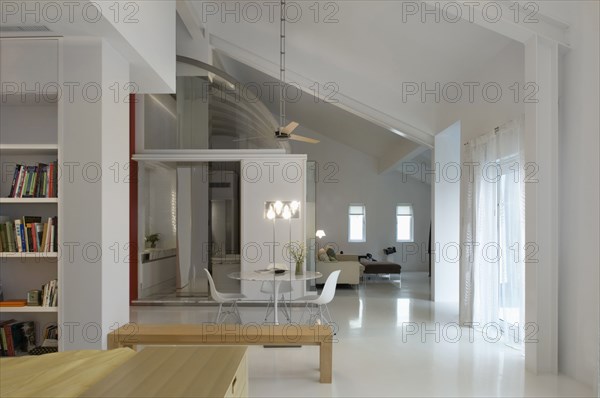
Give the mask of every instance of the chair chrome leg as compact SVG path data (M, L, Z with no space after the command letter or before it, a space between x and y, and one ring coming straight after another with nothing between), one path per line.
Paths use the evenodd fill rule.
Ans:
M217 315L216 322L217 324L221 323L222 307L222 303L220 303L219 306L218 314Z
M333 323L333 321L329 310L327 305L325 304L324 306L326 311L327 317L328 318L326 323L329 324Z
M304 309L304 311L302 312L299 322L301 325L304 318L304 314L305 316L306 312L308 309L309 304L307 302Z
M317 317L317 310L314 304L310 303L306 303L305 309L300 319L300 323L302 323L303 318L304 320L304 316L308 311L308 316L307 323L308 325L312 325L316 323Z
M316 323L317 319L317 309L314 304L308 302L305 311L308 310L309 316L307 323L309 325L313 325Z
M287 303L285 300L285 296L282 294L280 302L281 304L279 307L284 315L288 322L291 322L291 315L288 309ZM270 315L274 310L274 300L273 296L270 296L267 306L265 318L265 320L263 321L267 322L268 318Z
M240 324L242 324L243 323L241 317L241 313L240 315L239 309L237 305L237 301L234 301L233 305L232 303L233 312Z
M265 317L265 322L267 321L269 316L273 310L272 306L271 308L272 300L272 296L270 296L267 306Z
M282 293L281 300L282 306L279 308L281 308L284 315L288 322L291 322L291 311L288 311L288 307L283 294Z

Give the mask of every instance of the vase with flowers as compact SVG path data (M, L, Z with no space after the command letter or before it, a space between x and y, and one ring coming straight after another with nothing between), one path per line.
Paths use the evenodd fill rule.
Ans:
M303 265L305 257L306 251L306 247L303 243L297 242L293 242L289 247L289 251L291 258L295 261L296 267L295 274L299 275L303 274Z

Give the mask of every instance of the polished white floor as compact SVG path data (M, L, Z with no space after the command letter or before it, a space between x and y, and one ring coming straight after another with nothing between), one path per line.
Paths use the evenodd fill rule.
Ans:
M250 395L258 397L290 397L444 396L561 396L565 397L592 396L592 390L565 376L536 376L524 370L524 358L521 353L502 344L486 341L481 336L463 329L459 332L454 326L459 314L456 305L438 304L429 301L429 279L425 273L405 273L402 277L402 288L396 283L381 281L370 282L358 289L338 288L335 299L329 306L339 328L334 351L333 384L318 383L318 347L286 348L264 348L256 345L249 348ZM131 307L131 321L142 323L196 323L213 321L217 307L164 307ZM262 322L264 318L264 307L240 307L244 322ZM292 320L298 320L301 310L293 308Z

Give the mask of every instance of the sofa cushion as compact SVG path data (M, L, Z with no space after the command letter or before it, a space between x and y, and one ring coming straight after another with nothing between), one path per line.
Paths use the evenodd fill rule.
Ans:
M320 248L318 252L318 260L324 262L329 262L330 260L329 256L328 256L326 251L324 248Z
M336 254L333 248L329 247L328 249L327 247L326 253L330 260L331 261L337 261Z
M336 257L338 260L339 261L354 261L358 262L358 255L344 254L337 254Z

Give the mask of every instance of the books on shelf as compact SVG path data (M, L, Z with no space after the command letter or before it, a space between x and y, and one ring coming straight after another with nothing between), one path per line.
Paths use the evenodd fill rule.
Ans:
M46 326L42 335L42 345L28 351L30 355L39 355L56 352L58 351L58 329L56 324Z
M41 303L41 307L58 307L58 281L55 279L42 286Z
M0 322L0 343L1 347L0 352L2 356L16 356L26 354L36 347L35 332L35 323L32 321L18 321L14 319L11 319L6 321Z
M25 306L27 302L26 300L16 299L14 300L8 300L0 301L0 307L23 307Z
M57 197L58 163L59 162L55 161L48 164L40 163L34 166L29 166L16 163L15 167L11 189L8 197L13 198L53 198Z
M12 221L0 222L0 252L23 253L27 253L58 252L58 229L58 221L57 217L49 217L46 222L42 222L42 218L34 216L25 216L20 219L16 219Z

